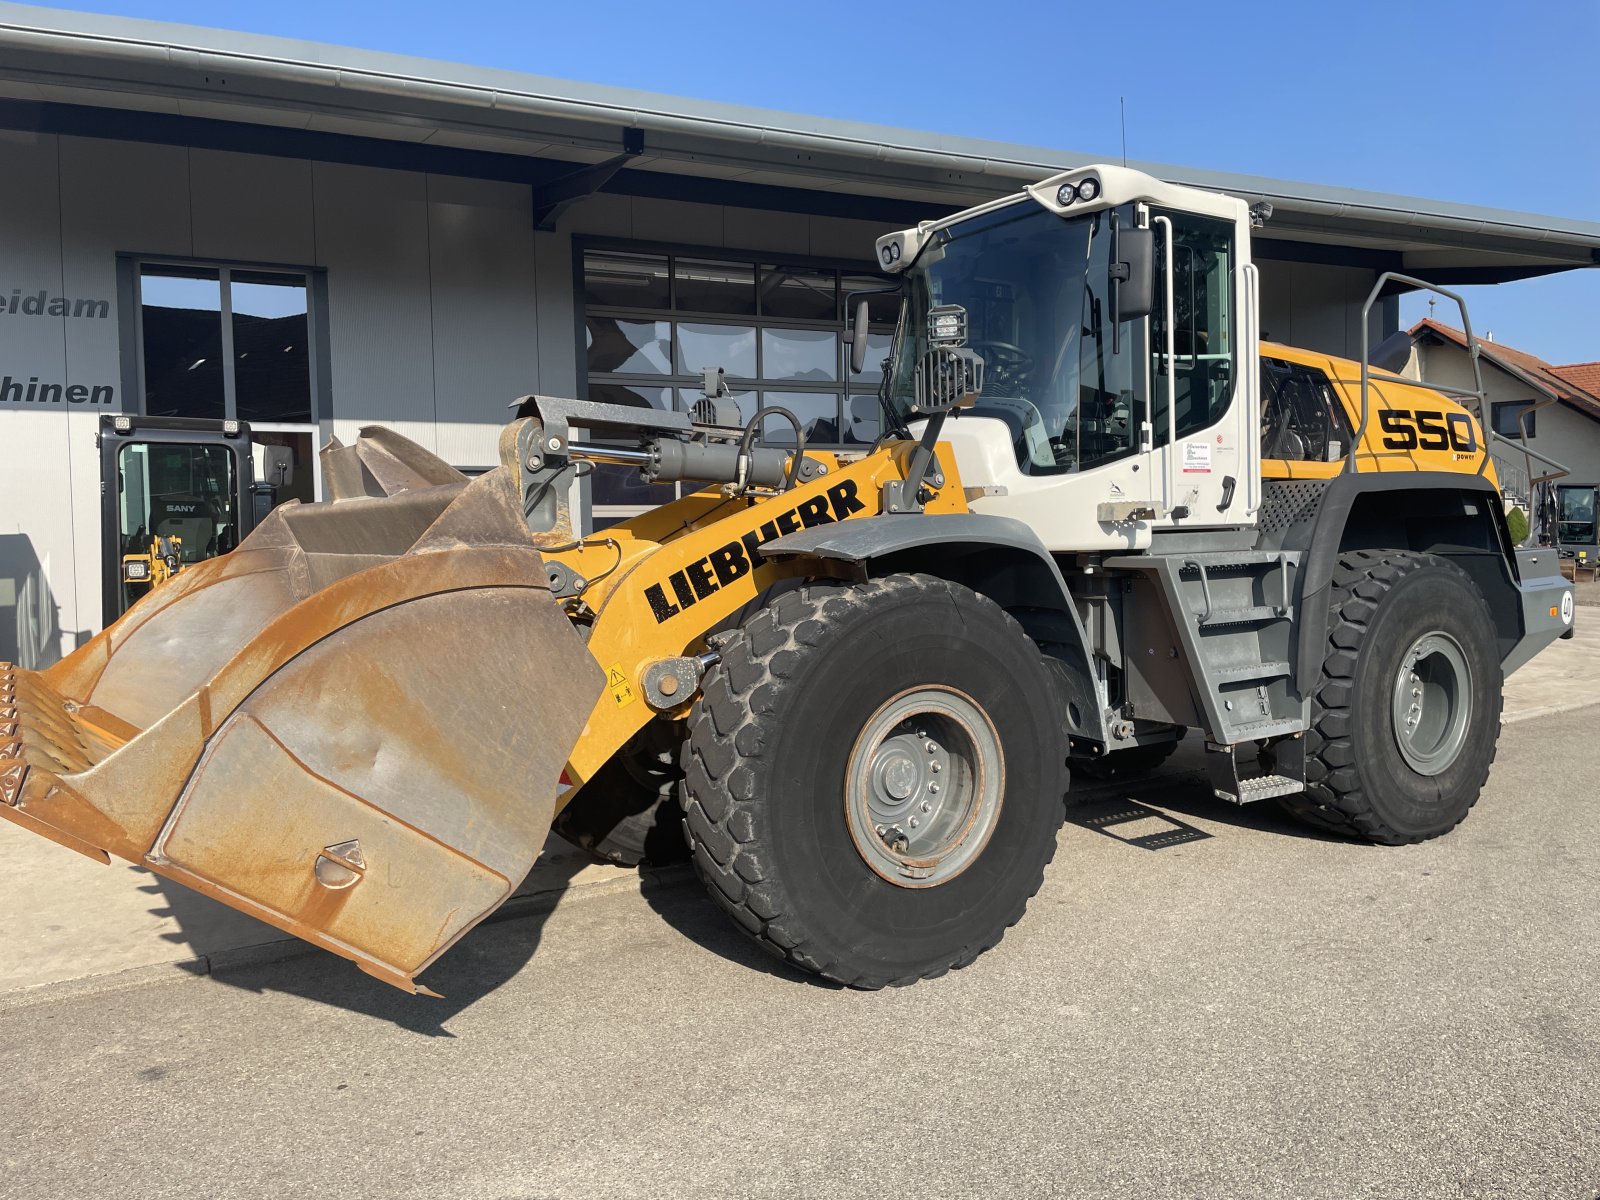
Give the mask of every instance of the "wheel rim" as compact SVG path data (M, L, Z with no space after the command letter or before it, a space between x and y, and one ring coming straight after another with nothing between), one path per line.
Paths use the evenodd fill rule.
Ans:
M866 722L851 751L846 773L846 813L850 834L861 857L874 872L898 886L917 888L937 886L963 872L981 852L997 824L1004 791L1003 757L994 723L970 697L950 687L932 686L904 691L883 704Z
M1448 633L1436 630L1421 635L1401 658L1394 684L1392 707L1395 735L1402 758L1418 773L1430 776L1440 774L1455 762L1465 741L1472 705L1471 673L1460 643Z

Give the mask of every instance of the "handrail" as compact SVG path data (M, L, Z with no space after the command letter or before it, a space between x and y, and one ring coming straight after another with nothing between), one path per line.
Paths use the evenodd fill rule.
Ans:
M1555 469L1551 476L1541 476L1542 480L1571 474L1569 468L1544 454L1491 431L1489 435L1490 444L1503 446L1506 450L1520 453L1528 460L1538 460L1541 464Z
M1164 226L1164 243L1165 351L1168 392L1167 415L1168 432L1167 455L1163 476L1163 505L1169 512L1178 493L1172 476L1177 451L1176 416L1176 382L1175 369L1176 347L1175 329L1176 319L1174 287L1175 264L1174 251L1174 228L1171 219L1165 216L1154 216L1151 224Z
M1370 312L1386 284L1396 281L1443 296L1455 302L1460 313L1474 378L1475 391L1459 391L1455 394L1474 396L1478 401L1478 420L1482 423L1487 402L1482 377L1478 342L1473 334L1465 300L1457 293L1400 272L1385 271L1378 276L1361 309L1360 400L1360 422L1345 461L1343 473L1355 473L1358 450L1364 441L1370 418L1369 382L1370 378ZM1488 469L1489 457L1486 434L1484 454L1476 473L1481 475ZM1418 386L1433 386L1423 382Z
M1246 288L1246 311L1257 318L1251 322L1238 324L1249 330L1249 344L1239 347L1243 361L1249 365L1242 376L1249 382L1244 398L1247 404L1251 435L1246 438L1247 456L1245 475L1245 514L1250 517L1260 509L1264 492L1264 484L1261 477L1262 450L1259 432L1262 406L1259 331L1260 327L1259 312L1260 295L1259 270L1252 261L1244 264Z

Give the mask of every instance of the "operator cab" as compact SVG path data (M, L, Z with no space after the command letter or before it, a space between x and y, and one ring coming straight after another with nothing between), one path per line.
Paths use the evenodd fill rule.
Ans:
M1235 403L1255 354L1252 322L1240 320L1255 279L1248 262L1247 207L1235 199L1168 185L1122 168L1100 167L1066 173L949 223L931 223L879 240L880 264L903 277L904 301L884 396L888 420L905 432L930 411L918 403L918 371L943 340L930 326L930 313L957 312L964 323L963 350L974 356L982 387L938 435L952 446L964 482L986 489L973 510L1022 518L1059 549L1143 547L1156 527L1248 524L1253 434L1244 424L1248 406Z
M231 551L277 499L272 484L254 484L251 433L247 422L124 416L103 416L100 428L104 506L104 614L107 625L151 589L151 552L175 558L172 569L178 570Z

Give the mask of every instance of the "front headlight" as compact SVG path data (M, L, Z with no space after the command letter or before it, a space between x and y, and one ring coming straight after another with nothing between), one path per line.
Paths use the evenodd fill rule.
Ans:
M145 561L134 560L124 562L124 577L127 582L140 582L147 581L150 577L150 564Z

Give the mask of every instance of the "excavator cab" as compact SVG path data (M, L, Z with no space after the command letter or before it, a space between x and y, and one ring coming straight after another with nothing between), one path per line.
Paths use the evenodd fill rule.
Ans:
M244 422L110 415L102 417L99 435L102 469L104 570L103 603L106 624L116 620L136 602L182 570L234 549L256 524L249 424Z

